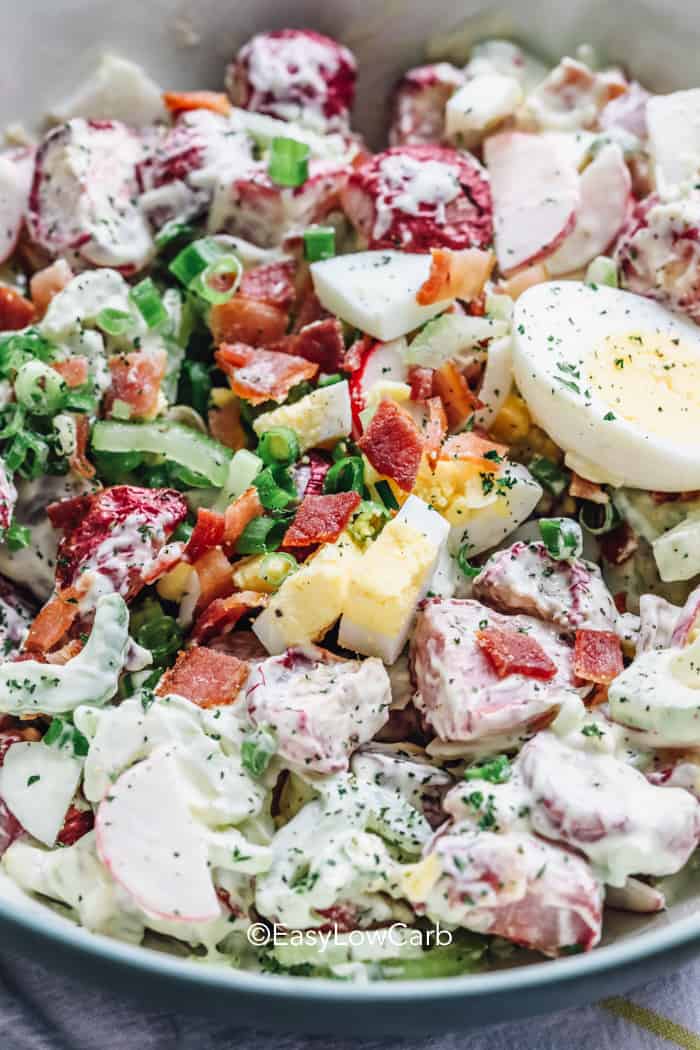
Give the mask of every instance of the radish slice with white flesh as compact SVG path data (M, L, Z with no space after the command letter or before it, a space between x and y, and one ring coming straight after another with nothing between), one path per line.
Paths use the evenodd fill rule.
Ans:
M173 748L159 748L147 759L131 767L120 776L98 807L96 821L97 850L100 858L115 879L147 914L160 918L193 922L205 922L218 918L220 909L208 865L208 848L204 828L199 829L194 821L181 788L182 777Z
M579 202L579 178L569 150L564 149L554 138L519 132L506 132L489 137L485 143L484 154L490 176L494 210L495 242L499 267L504 274L540 259L552 252L564 239L573 227Z
M53 846L63 825L66 813L78 787L82 772L82 762L65 751L48 747L41 742L18 742L9 747L0 772L0 795L10 811L28 833L47 846Z
M34 167L34 150L28 150L19 152L0 154L0 263L6 261L15 249L27 209Z
M360 413L368 407L368 396L371 388L377 384L398 383L407 383L409 368L405 358L407 347L406 340L402 338L386 343L378 342L367 352L358 370L352 374L349 384L353 415L353 427L358 435L363 429Z
M479 427L486 429L490 427L506 400L512 388L512 339L509 334L501 338L492 340L488 348L484 373L478 395L483 406L476 411L475 424Z
M620 147L612 143L602 148L580 176L581 201L574 229L547 261L547 269L552 276L570 273L584 267L611 244L624 224L627 214L631 191L631 178Z

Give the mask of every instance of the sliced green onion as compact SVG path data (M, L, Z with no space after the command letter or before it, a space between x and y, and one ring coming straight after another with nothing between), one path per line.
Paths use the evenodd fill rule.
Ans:
M459 549L456 559L459 569L467 579L472 579L479 575L481 568L472 565L467 556L469 544L465 543Z
M382 505L370 500L361 502L348 526L349 533L358 543L363 544L375 538L379 534L390 517L389 511Z
M241 762L244 769L252 776L257 779L264 774L277 749L277 739L273 730L266 726L261 726L241 743Z
M307 261L313 262L331 258L336 254L335 239L335 229L331 226L311 226L304 233L304 256Z
M331 386L343 381L344 377L339 373L332 373L330 374L322 374L317 381L317 386L320 388Z
M533 477L551 494L558 497L566 490L569 482L569 475L555 463L546 457L537 455L530 461L528 468Z
M399 504L388 482L383 479L375 484L375 490L385 506L390 510L399 510Z
M117 453L103 452L93 453L93 461L100 479L110 484L119 484L127 481L130 474L140 466L143 460L142 454L135 452Z
M236 543L236 552L241 555L270 553L276 551L280 546L288 525L288 521L269 517L258 517L249 522Z
M257 454L267 466L279 464L285 466L298 461L300 454L300 448L298 438L294 430L286 427L279 426L263 432L260 437L257 450Z
M76 757L84 757L88 754L89 746L87 738L71 723L59 717L54 717L42 739L42 743L50 747L69 750Z
M364 485L364 463L360 456L348 456L337 461L328 471L324 480L324 493L331 494L347 491L355 491L362 493Z
M308 161L310 153L310 149L308 145L292 138L282 137L274 137L271 143L268 165L268 174L272 181L282 186L297 187L303 184L308 178Z
M511 765L507 755L499 754L468 767L464 772L464 779L469 780L481 779L492 783L499 784L507 782L511 775Z
M210 371L209 367L201 361L185 360L182 366L179 382L177 398L178 404L189 404L204 418L206 418L212 386Z
M17 401L32 413L40 415L55 415L62 406L68 388L59 373L54 369L38 360L31 360L24 363L17 373L15 381L15 394Z
M224 255L224 250L217 242L210 238L203 238L193 242L180 251L168 266L169 270L184 286L189 288L193 281L211 265Z
M591 502L584 503L579 512L579 523L586 531L595 536L603 535L611 531L620 524L621 518L613 503L610 501L604 505Z
M168 315L157 287L151 278L147 277L131 288L129 294L130 299L138 309L147 325L151 330L168 322Z
M567 560L579 557L582 552L582 533L578 523L568 518L543 518L538 521L541 537L550 556L557 560Z
M26 361L36 359L49 363L56 357L56 349L34 329L30 329L19 334L13 334L0 339L0 378L11 378Z
M211 263L199 274L193 280L188 287L208 303L212 305L221 305L229 301L235 293L240 283L242 272L242 266L239 260L233 254L227 254ZM221 278L228 279L225 285Z
M165 667L182 646L183 633L175 618L165 613L157 599L147 598L140 608L132 612L130 621L132 634L137 643L151 652L154 666Z
M260 501L263 507L270 510L284 510L293 501L297 499L297 493L293 478L285 466L268 466L254 478L253 483L257 490Z
M156 248L160 251L179 240L188 239L192 239L195 233L194 228L188 224L180 222L176 220L172 220L164 225L155 237L155 242Z
M15 552L28 547L31 541L31 531L29 527L16 523L12 523L6 530L4 534L4 540L9 550Z
M232 455L230 450L216 441L191 428L173 422L129 423L101 419L95 423L92 432L92 448L98 453L153 453L185 468L193 474L205 479L208 484L219 488L225 483Z
M133 326L134 320L132 316L127 312L112 308L104 308L98 314L96 318L97 326L103 331L109 335L116 336L121 336Z
M221 492L215 504L213 509L223 513L230 504L252 485L254 480L263 468L263 462L258 456L246 449L240 449L235 452L229 464L228 473Z
M617 288L619 287L619 283L617 266L612 258L604 256L598 256L588 265L585 275L585 283L589 285L602 285Z
M291 554L280 552L265 555L260 566L260 576L269 586L277 588L283 583L285 579L299 568L296 558Z
M332 453L332 459L334 463L349 456L350 452L349 442L345 439L340 439L333 448Z

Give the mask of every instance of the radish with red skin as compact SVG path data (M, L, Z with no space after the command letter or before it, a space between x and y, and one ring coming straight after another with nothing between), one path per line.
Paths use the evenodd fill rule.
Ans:
M0 154L0 263L5 262L12 254L15 249L27 211L34 169L34 149L19 149Z

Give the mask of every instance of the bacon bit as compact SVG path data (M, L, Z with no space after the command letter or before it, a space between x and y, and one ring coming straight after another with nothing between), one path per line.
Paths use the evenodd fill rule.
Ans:
M264 608L269 600L266 594L253 591L242 591L234 594L227 598L222 598L214 600L197 620L192 632L192 640L200 644L211 639L215 635L219 637L232 631L242 617L253 609Z
M411 400L416 401L426 401L433 396L433 387L434 369L417 366L413 366L409 369L408 376L408 380L411 390Z
M573 667L576 677L584 681L607 685L623 671L623 660L620 639L614 632L588 629L578 629L575 638Z
M284 337L288 324L288 313L280 308L261 301L249 298L237 293L228 302L211 307L209 322L215 344L240 342L255 347L261 347L275 343Z
M66 814L62 828L57 837L57 842L63 846L71 846L90 831L94 825L94 815L91 809L81 810L71 804Z
M428 413L427 425L424 430L425 449L431 466L434 466L441 453L442 445L447 433L447 419L443 404L439 397L431 397L426 402Z
M613 600L618 613L623 614L627 612L627 592L618 592L613 596Z
M87 448L90 432L90 426L88 416L77 412L73 417L75 424L75 447L69 458L69 465L72 471L79 476L88 479L94 478L95 468L87 458Z
M471 316L480 317L485 316L486 312L486 296L483 291L479 296L473 299L468 305L467 313Z
M116 400L123 401L131 407L131 418L149 419L154 417L158 411L160 386L167 369L167 354L164 349L147 351L137 351L111 356L108 363L111 374L111 388L107 404L108 411Z
M320 931L339 933L346 933L358 928L358 912L355 905L348 903L334 905L326 909L314 909L328 921L325 925L316 928Z
M358 339L347 349L345 353L342 367L345 372L353 373L357 371L361 368L368 353L374 346L376 341L370 336L365 335Z
M156 689L156 695L163 696L173 693L183 697L203 708L227 705L236 700L249 672L249 665L233 656L202 646L195 646L179 653L174 666L165 672Z
M80 639L74 638L65 643L61 648L46 654L45 659L47 663L55 665L64 665L80 653L84 647L83 643Z
M663 504L669 502L691 502L700 499L700 491L697 490L678 493L672 493L653 491L649 493L655 504Z
M233 592L232 567L220 547L216 547L209 550L196 561L193 566L198 577L200 591L196 607L198 611L204 609L215 599L226 597Z
M88 362L87 358L81 355L76 355L65 359L61 361L56 361L52 362L52 368L57 371L69 388L74 389L84 385L88 380Z
M589 481L581 477L574 472L572 475L569 487L569 495L573 497L582 499L599 504L604 505L608 503L610 499L609 494L598 484Z
M184 551L184 555L187 560L194 562L208 550L221 544L224 538L225 524L224 515L205 508L199 508L197 514L197 521Z
M25 652L32 652L45 653L54 648L65 636L73 624L79 613L78 595L74 589L70 587L57 592L42 608L32 623L24 645Z
M63 259L58 259L52 264L34 274L30 280L30 295L37 312L38 317L43 317L52 299L67 286L74 276L73 272L67 262Z
M377 472L395 481L398 486L406 492L410 492L415 482L420 464L424 443L419 429L411 417L392 400L385 399L381 402L368 427L358 444L361 449Z
M224 541L232 546L240 537L249 522L263 514L264 510L259 498L258 492L255 486L251 486L240 495L226 510L224 516Z
M295 299L296 292L293 280L295 269L294 261L289 260L255 267L244 274L239 287L240 294L247 298L265 303L288 311Z
M496 293L506 295L515 300L529 288L549 280L550 276L545 264L537 263L517 271L506 280L501 282L496 288Z
M511 674L520 674L538 679L547 680L555 676L557 670L556 666L539 643L533 638L519 631L493 627L488 627L476 632L476 642L499 677L503 678Z
M203 90L186 92L163 92L163 101L169 112L176 116L180 113L200 109L204 109L225 116L231 112L231 103L226 94Z
M360 494L354 491L333 494L305 496L290 527L285 534L283 541L284 548L299 548L321 543L333 543L346 527L351 517L361 502Z
M590 692L586 695L584 702L587 709L592 709L608 702L608 686L603 684L595 684Z
M600 537L599 542L600 548L604 558L613 565L621 565L631 557L638 548L638 540L634 532L627 522L622 522L618 527Z
M327 318L308 324L297 333L279 344L281 352L295 355L315 364L325 373L333 373L343 368L345 363L345 350L342 327L337 318Z
M442 399L450 427L455 428L463 425L482 404L479 399L471 390L466 380L455 364L451 361L447 361L439 369L435 370L433 388L434 394Z
M241 343L224 344L216 351L215 358L218 365L228 376L231 388L237 396L257 405L269 400L283 401L293 387L303 381L314 378L318 371L318 366L300 357L271 350L258 349Z
M445 299L460 299L468 301L480 295L495 265L495 256L493 252L472 248L455 251L447 248L431 248L432 263L428 278L419 289L416 295L416 301L421 305L429 305Z
M292 329L293 333L297 333L310 324L330 316L318 299L313 289L310 279L307 286L301 294L300 299L300 303L297 310Z
M493 441L477 432L473 431L450 436L443 446L441 454L441 459L471 460L481 470L489 472L497 472L499 468L499 460L504 458L508 451L508 447Z
M25 298L18 291L6 286L0 286L0 331L19 330L26 327L36 319L36 310L34 304Z

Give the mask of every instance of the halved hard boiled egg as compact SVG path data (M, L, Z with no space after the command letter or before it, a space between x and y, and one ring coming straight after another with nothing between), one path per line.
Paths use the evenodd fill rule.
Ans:
M592 481L670 492L700 489L700 327L651 300L616 289L570 281L545 283L528 289L515 304L513 366L517 384L535 420L565 452L569 466Z

